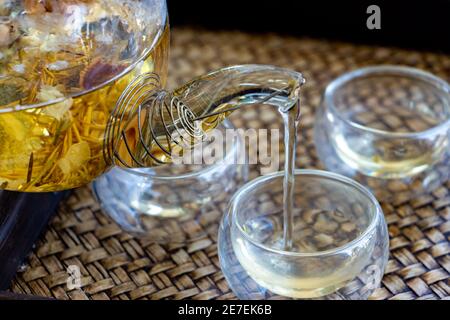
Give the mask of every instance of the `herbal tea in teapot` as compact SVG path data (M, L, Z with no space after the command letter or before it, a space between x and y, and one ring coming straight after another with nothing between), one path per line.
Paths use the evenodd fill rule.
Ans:
M165 2L161 0L142 1L72 0L25 1L7 0L0 3L0 185L1 189L28 191L53 191L76 187L87 183L104 171L106 165L103 155L105 130L111 111L122 91L135 76L144 72L152 72L158 75L163 83L166 76L169 39Z

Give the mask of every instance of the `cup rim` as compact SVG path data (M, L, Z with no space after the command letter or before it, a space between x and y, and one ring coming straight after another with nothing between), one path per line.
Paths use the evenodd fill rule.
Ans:
M265 183L273 179L284 177L284 171L280 171L259 177L247 183L237 191L230 201L227 214L231 215L231 225L235 224L241 235L249 242L263 250L278 254L285 256L296 257L319 257L339 254L361 242L376 228L379 221L383 216L383 212L379 203L372 193L365 187L354 180L339 174L323 170L307 169L297 169L293 172L295 176L309 175L333 180L342 184L346 184L356 189L365 195L374 207L375 211L368 225L362 233L352 240L341 246L326 250L313 252L295 252L272 248L254 240L244 231L242 227L237 221L238 203L242 196L255 187Z
M234 142L232 152L230 152L223 158L218 161L211 164L203 167L198 170L190 172L167 176L159 175L155 173L144 172L139 169L116 166L113 167L114 170L118 169L134 175L151 179L158 180L165 180L170 181L180 179L188 178L192 178L212 171L225 164L227 164L227 162L230 158L235 156L237 148L242 144L242 138L239 134L237 137L237 143ZM235 128L229 119L224 119L220 125L224 127L225 130L231 129L235 129ZM239 164L235 164L231 163L236 166Z
M395 138L407 138L411 139L422 138L426 136L432 136L440 132L444 128L450 128L450 117L436 125L430 128L421 131L413 132L393 132L369 127L352 121L344 117L337 109L333 102L333 98L337 90L351 81L370 75L397 75L415 80L421 80L445 92L450 96L450 84L441 78L430 73L419 69L405 66L393 65L381 65L377 66L371 66L357 69L343 74L335 79L327 85L323 98L325 107L330 109L340 120L350 126L360 130L383 136Z

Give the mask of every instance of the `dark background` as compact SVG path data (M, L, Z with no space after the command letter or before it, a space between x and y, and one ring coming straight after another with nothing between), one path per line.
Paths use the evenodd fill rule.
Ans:
M369 44L377 44L450 53L450 0L426 0L422 1L392 0L377 1L357 0L275 0L271 1L263 0L212 0L208 1L196 0L168 0L170 21L172 26L189 25L201 28L212 29L229 29L253 32L274 32L293 35L334 39ZM366 21L369 16L366 12L368 6L374 4L381 8L381 30L369 30L366 26Z

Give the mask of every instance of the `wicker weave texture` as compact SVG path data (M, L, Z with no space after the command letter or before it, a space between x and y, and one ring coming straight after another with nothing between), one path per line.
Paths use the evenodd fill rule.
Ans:
M76 191L60 208L58 213L11 285L11 291L67 299L235 299L221 272L217 255L216 234L210 231L207 236L187 245L160 245L140 240L125 233L101 211L87 186ZM233 64L253 63L270 64L291 68L303 72L308 81L302 93L302 125L297 153L297 168L321 168L313 143L312 135L315 109L318 105L324 88L331 80L344 72L363 66L379 64L399 64L418 67L450 81L450 57L432 53L401 50L394 48L372 47L343 43L270 35L253 35L237 32L212 32L189 29L173 29L172 40L169 86L173 87L210 70ZM391 255L381 287L373 294L372 299L450 299L450 182L430 194L424 195L409 202L381 203L389 226ZM250 110L243 113L236 112L231 118L237 127L265 128L280 127L280 120L273 110L261 112ZM66 268L70 265L79 265L83 276L81 289L68 290ZM250 179L260 174L257 167L252 167ZM227 204L218 204L215 209L222 212Z

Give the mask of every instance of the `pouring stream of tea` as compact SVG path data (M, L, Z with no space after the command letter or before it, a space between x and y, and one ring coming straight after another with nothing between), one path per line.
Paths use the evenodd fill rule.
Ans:
M294 192L295 186L295 166L297 137L297 132L299 124L298 117L300 109L300 105L298 101L294 106L287 110L280 108L278 110L283 119L284 131L284 142L285 162L283 186L283 246L284 250L289 251L292 249L293 225ZM239 109L248 105L241 105L236 107L230 108L198 117L195 118L194 121L201 120L214 116ZM261 104L269 100L278 94L282 90L274 92L260 101Z
M298 114L300 106L298 101L295 106L288 111L279 110L283 118L284 126L284 137L285 159L285 163L283 187L283 244L284 250L289 251L292 249L293 222L294 195L295 172L296 147L297 143L297 131L299 123L298 118Z

